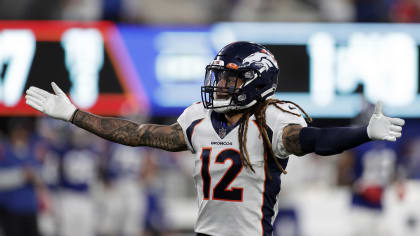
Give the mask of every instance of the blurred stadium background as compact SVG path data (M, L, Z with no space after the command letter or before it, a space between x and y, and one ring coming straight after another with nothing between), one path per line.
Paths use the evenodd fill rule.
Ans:
M140 122L172 124L185 107L200 99L200 90L205 66L222 46L232 41L249 40L266 45L276 56L281 69L277 98L297 102L313 117L315 126L333 126L366 124L372 112L372 105L378 100L383 100L385 114L404 118L407 122L401 140L394 144L374 142L336 156L324 157L313 155L291 158L279 198L279 215L276 221L276 236L420 235L420 95L419 82L420 0L170 0L22 0L18 1L0 0L0 235L10 236L35 235L36 228L44 236L170 235L177 236L192 236L197 210L192 172L193 160L188 152L170 153L144 148L130 148L105 141L63 122L48 119L24 104L24 91L32 85L51 91L50 82L54 81L67 92L78 107L101 115L120 116Z

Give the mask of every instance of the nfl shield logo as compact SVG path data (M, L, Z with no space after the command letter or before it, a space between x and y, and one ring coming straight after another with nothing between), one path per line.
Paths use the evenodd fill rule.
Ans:
M222 139L226 136L226 129L222 127L222 128L219 129L218 132L219 137Z

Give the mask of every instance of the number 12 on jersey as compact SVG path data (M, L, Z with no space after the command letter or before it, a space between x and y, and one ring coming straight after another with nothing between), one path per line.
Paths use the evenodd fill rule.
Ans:
M239 202L243 201L243 188L228 188L231 184L239 174L243 167L241 160L239 151L235 149L225 149L218 153L215 159L214 165L221 164L225 164L227 160L231 160L232 163L223 176L213 189L213 193L212 200L232 201ZM204 200L210 200L211 186L211 175L210 168L211 164L210 159L212 148L206 147L202 148L201 159L202 162L201 173L203 184L203 195Z

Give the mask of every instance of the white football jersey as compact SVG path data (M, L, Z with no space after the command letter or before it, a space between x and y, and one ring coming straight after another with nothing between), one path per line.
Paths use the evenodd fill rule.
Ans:
M256 124L255 117L251 116L248 123L247 142L247 148L250 160L255 172L242 166L240 157L238 136L239 124L234 127L223 127L221 120L223 115L204 108L201 103L195 103L186 109L177 120L183 130L186 142L190 151L195 153L195 162L193 176L198 197L199 212L195 227L195 232L216 236L227 236L272 235L273 229L272 225L277 213L277 198L280 191L280 178L281 172L274 162L273 158L268 157L268 168L271 175L271 180L264 168L264 150L262 136ZM299 124L305 127L306 123L299 110L292 103L279 104L285 110L295 113L296 115L285 112L272 105L266 109L266 122L268 126L267 133L272 143L274 152L282 166L286 168L289 154L285 149L282 142L282 136L283 128L289 124Z

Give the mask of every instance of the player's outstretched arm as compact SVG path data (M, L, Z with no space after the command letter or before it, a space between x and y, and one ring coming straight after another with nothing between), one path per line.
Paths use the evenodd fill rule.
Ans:
M98 116L84 111L78 110L70 101L61 89L53 82L52 85L55 95L41 89L35 87L31 87L27 90L26 103L36 109L51 117L71 122L77 126L108 140L122 144L132 146L146 146L158 148L169 151L180 151L187 150L187 146L180 125L177 123L170 125L138 124L127 120L116 118Z
M289 125L284 128L282 138L283 144L287 151L293 154L300 156L309 153L314 152L320 155L331 155L340 153L348 149L355 147L371 140L377 140L396 141L397 138L401 137L402 126L405 124L404 120L397 118L391 118L383 115L381 102L378 102L375 107L375 111L370 120L368 126L356 127L346 127L324 128L304 127L294 124Z
M126 120L115 118L102 117L86 112L79 110L77 110L72 121L75 125L91 132L99 136L111 141L131 146L146 146L153 147L169 151L183 151L188 149L184 139L183 132L180 125L176 123L172 125L139 124Z

